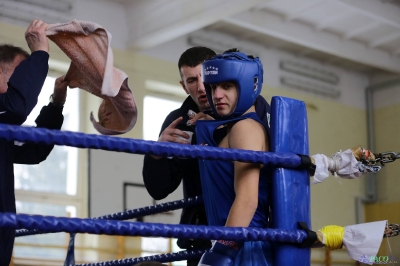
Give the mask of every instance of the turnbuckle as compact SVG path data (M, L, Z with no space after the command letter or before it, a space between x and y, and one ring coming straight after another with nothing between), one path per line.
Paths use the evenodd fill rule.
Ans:
M400 228L399 224L388 224L388 225L385 230L383 237L385 238L387 237L391 237L398 236L400 233Z

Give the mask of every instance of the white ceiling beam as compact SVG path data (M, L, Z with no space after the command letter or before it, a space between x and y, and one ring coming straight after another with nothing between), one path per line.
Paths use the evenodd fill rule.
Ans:
M333 57L329 58L325 60L324 59L322 63L327 65L332 64L334 64L341 61L342 59L338 57Z
M362 27L356 28L348 32L341 37L345 40L348 40L353 38L357 36L372 30L378 28L381 24L381 23L376 21L374 22L369 23L371 24L367 24Z
M61 1L57 0L49 0L45 1L41 0L15 0L12 2L21 2L36 6L37 7L41 7L52 10L55 10L59 12L69 12L72 8L72 4L70 0L65 0Z
M70 20L70 14L67 12L60 12L53 10L47 9L42 6L36 6L33 2L32 4L26 3L29 1L24 2L8 1L2 1L0 4L0 16L6 17L18 21L25 23L30 23L35 19L39 18L47 23L54 23L62 21L66 21Z
M260 4L254 7L253 10L255 11L259 11L265 8L268 8L269 5L275 1L275 2L280 0L271 0L273 1L268 1Z
M141 0L137 0L130 3L127 10L128 18L128 26L130 30L127 46L132 49L137 50L150 48L185 35L210 25L222 19L250 9L266 1L264 0L220 0L208 1L188 0L184 1L180 0L169 0L165 2ZM153 9L154 3L162 3L162 5L158 5L156 10Z
M208 27L208 29L213 30L217 30L223 27L224 27L223 23L216 23L218 24L213 24Z
M353 13L355 12L351 11L344 11L341 13L337 13L336 15L326 18L328 19L323 20L319 23L316 24L315 27L316 30L320 31L328 27L338 21L348 16Z
M308 48L304 49L297 53L295 55L299 57L304 57L313 53L314 53L314 51L310 49L306 49Z
M368 44L369 49L370 48L374 48L385 44L398 39L400 38L400 31L399 31L395 33L381 38L374 41Z
M399 48L394 51L392 53L393 56L400 56L400 48Z
M261 45L254 45L253 43L246 41L241 41L236 38L232 36L221 33L216 32L212 32L200 30L200 31L190 35L188 39L189 44L193 46L204 46L208 47L218 53L221 53L227 50L232 48L236 48L248 54L252 54L254 56L259 56L260 49ZM268 47L264 47L262 48L268 49Z
M392 6L387 4L383 4L379 1L375 0L365 0L361 1L355 0L336 0L336 2L342 5L347 8L352 9L357 12L363 14L368 17L375 20L385 24L390 25L396 28L400 29L400 17L397 8L393 8Z
M248 32L243 32L239 34L237 35L239 36L235 36L239 39L250 39L256 36L257 36L259 35L255 32L251 31L246 31Z
M370 49L358 42L354 41L344 41L339 36L325 32L315 32L312 27L299 23L285 23L278 15L270 14L267 16L256 13L245 12L230 18L223 19L224 21L240 27L273 37L314 50L343 58L370 66L382 69L396 73L400 73L400 58L393 57L389 57L387 52L376 49Z
M324 2L326 2L326 0L318 0L316 1L310 1L304 2L301 8L297 9L297 10L290 13L291 14L286 15L285 20L287 21L291 21L296 19L302 15L304 13L312 8L313 8L323 3Z

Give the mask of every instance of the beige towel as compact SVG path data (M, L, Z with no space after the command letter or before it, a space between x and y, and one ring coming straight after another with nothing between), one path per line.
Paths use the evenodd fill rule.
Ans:
M74 20L66 23L49 24L46 34L71 60L71 64L65 78L69 83L69 88L79 88L84 90L103 99L98 111L99 122L97 122L91 113L90 118L95 128L102 134L111 135L122 134L127 132L133 128L137 119L137 109L135 99L128 85L126 74L113 66L113 54L110 45L111 39L111 35L99 25L95 23Z

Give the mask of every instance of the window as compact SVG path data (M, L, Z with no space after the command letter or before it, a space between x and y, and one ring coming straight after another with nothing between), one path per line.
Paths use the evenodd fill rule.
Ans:
M61 194L76 195L77 167L77 163L78 149L72 147L60 146L55 146L53 150L45 161L37 165L14 165L15 179L15 188L22 190L37 191ZM63 109L64 119L62 129L67 129L70 131L77 131L79 127L77 122L79 119L78 89L68 89L67 101ZM49 76L45 82L44 86L39 96L37 105L29 116L23 126L35 126L35 120L43 106L48 104L49 98L53 91L55 78Z
M157 140L163 123L165 119L167 114L174 110L179 108L182 104L182 102L165 99L151 96L144 96L144 109L143 113L144 115L143 120L143 138L146 140L151 140L155 141Z
M73 147L59 146L56 145L45 161L37 165L14 165L17 213L21 213L69 217L76 217L77 209L80 208L80 201L77 194L78 188L77 178L78 172L78 149ZM14 258L53 259L65 259L66 249L65 247L69 237L66 233L58 233L56 234L49 234L20 237L16 238L16 243L14 249ZM67 94L67 100L63 110L64 120L62 128L71 131L79 131L79 89L68 89ZM42 107L49 103L49 97L53 92L55 77L47 77L44 85L38 99L38 103L23 126L36 126L34 121L39 114Z

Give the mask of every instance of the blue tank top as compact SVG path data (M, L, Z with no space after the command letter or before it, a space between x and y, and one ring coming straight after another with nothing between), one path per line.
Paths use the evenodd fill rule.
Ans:
M224 226L226 222L230 209L235 199L234 184L234 166L232 161L200 159L199 161L201 181L205 206L209 225L218 226ZM255 112L251 112L239 117L227 120L200 120L196 122L196 129L197 141L200 145L216 147L218 146L213 136L215 130L220 126L227 123L234 123L244 119L250 118L262 124ZM254 216L249 226L250 227L266 228L268 224L268 214L269 210L268 201L268 187L269 171L268 167L263 167L260 172L259 186L258 205Z

